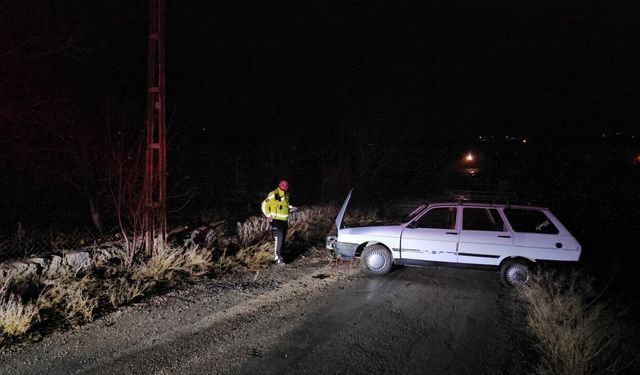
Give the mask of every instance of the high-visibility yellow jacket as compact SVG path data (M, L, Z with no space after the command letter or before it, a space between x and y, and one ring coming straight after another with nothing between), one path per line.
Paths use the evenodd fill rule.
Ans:
M289 193L282 190L278 187L274 191L270 192L266 198L261 205L261 209L264 215L268 217L273 217L273 219L278 220L286 221L290 210L289 197Z

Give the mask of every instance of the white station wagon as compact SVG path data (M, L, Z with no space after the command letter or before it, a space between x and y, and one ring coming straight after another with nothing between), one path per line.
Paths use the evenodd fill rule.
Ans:
M558 261L577 262L581 254L581 245L547 208L463 201L431 203L417 207L403 222L393 225L354 227L344 227L343 220L351 195L351 190L336 217L337 237L331 236L327 238L327 247L343 260L360 256L362 266L369 274L380 275L387 273L393 264L404 265L426 265L441 262L474 265L496 266L500 268L501 281L506 285L522 284L529 280L532 266L539 261Z

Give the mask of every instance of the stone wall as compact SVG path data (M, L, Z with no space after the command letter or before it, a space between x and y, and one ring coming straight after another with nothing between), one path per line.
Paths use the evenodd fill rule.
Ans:
M31 279L39 277L52 278L68 274L74 274L88 272L95 268L99 264L108 262L115 258L121 258L123 254L123 249L114 246L100 248L84 249L69 251L65 251L60 255L52 255L27 258L0 263L0 285L7 279Z

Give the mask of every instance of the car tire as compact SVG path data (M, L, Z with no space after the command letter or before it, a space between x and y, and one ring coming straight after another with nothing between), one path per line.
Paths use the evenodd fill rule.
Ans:
M362 267L368 274L375 275L382 275L387 273L391 269L393 261L390 253L383 245L372 245L365 248L361 255L361 263Z
M500 269L501 281L503 285L511 287L518 286L522 286L527 284L531 278L531 268L529 262L522 260L512 259L508 259L503 262Z

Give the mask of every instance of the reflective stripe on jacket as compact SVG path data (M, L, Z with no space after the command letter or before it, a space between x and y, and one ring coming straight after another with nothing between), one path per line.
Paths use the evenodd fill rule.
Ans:
M270 192L266 198L261 205L261 209L264 215L268 217L270 216L277 220L281 220L286 221L288 217L290 205L289 204L289 194L278 187L274 191Z

